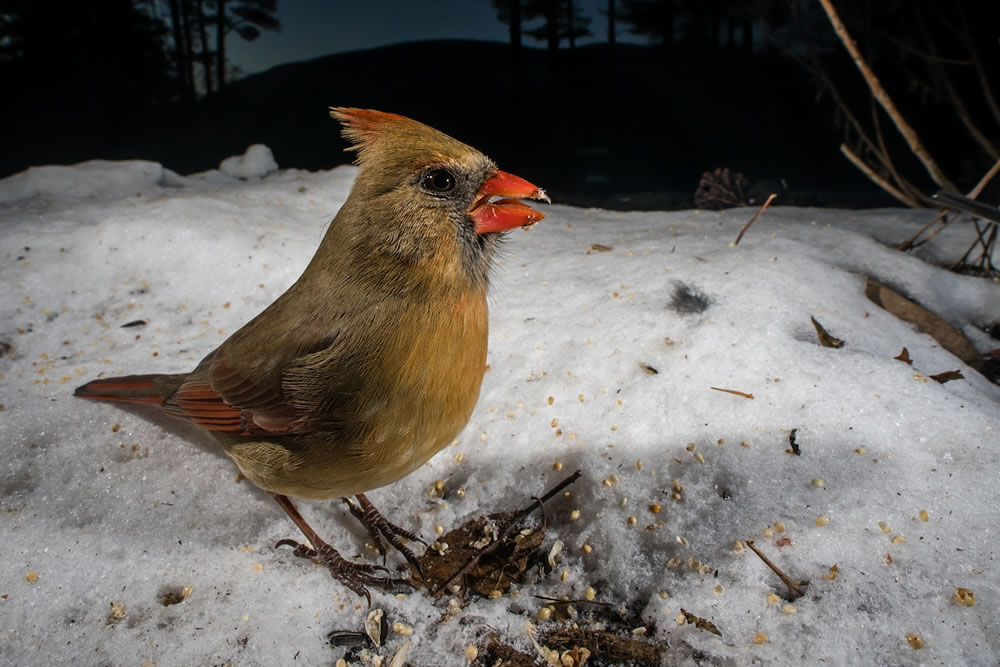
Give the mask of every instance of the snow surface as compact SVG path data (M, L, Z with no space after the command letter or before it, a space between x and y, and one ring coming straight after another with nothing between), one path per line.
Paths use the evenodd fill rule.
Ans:
M412 636L390 631L386 645L367 655L390 658L409 641L408 664L467 665L465 650L494 630L523 651L534 651L526 627L549 597L583 599L589 586L615 613L580 601L576 621L626 630L644 625L671 664L995 664L1000 660L998 503L1000 390L933 341L864 298L866 276L897 287L959 326L983 352L997 346L981 330L1000 315L1000 284L945 272L925 259L954 258L969 243L968 229L951 228L915 257L890 249L930 219L928 211L769 209L735 248L730 244L752 210L623 213L552 206L536 229L511 234L493 287L489 369L473 419L454 444L406 479L368 495L389 517L429 538L482 514L522 507L575 469L584 471L569 497L550 502L544 554L558 537L565 545L554 570L497 599L433 599L420 591L400 597L373 589L373 606L414 630ZM331 664L345 653L325 643L332 629L359 630L368 609L325 571L272 546L297 531L268 495L236 479L235 467L203 437L170 421L71 397L74 386L99 375L185 371L281 293L303 270L357 173L352 166L318 173L270 169L258 153L241 181L217 171L182 177L152 162L98 162L33 169L0 181L0 340L11 347L1 360L0 664ZM338 502L302 504L307 519L347 555L374 560L362 530ZM812 580L788 614L781 583L754 554L733 544L749 538L792 577ZM681 285L708 299L707 311L683 314L670 306ZM810 315L847 344L841 350L818 346ZM721 637L676 621L682 608L717 625ZM957 368L966 379L939 385L927 376ZM970 588L977 600L972 608L952 602L957 587ZM182 602L164 607L159 598L191 587ZM802 455L785 453L794 427ZM437 479L446 482L445 498L427 492ZM714 386L751 393L754 400L710 389ZM905 345L914 365L892 359Z

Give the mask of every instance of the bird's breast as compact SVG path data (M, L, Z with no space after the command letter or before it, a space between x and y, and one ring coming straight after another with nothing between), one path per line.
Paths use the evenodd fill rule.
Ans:
M365 439L365 457L373 469L379 471L380 485L395 481L418 467L453 440L467 423L477 402L486 364L488 333L488 317L485 293L470 290L438 303L418 304L403 315L399 323L394 353L385 355L381 374L388 384L384 414L376 416Z

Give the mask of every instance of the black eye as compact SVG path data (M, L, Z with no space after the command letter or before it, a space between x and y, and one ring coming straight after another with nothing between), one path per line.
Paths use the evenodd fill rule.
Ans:
M441 168L436 168L425 173L422 179L422 184L424 188L433 192L442 193L448 192L454 189L456 182L454 175L448 170Z

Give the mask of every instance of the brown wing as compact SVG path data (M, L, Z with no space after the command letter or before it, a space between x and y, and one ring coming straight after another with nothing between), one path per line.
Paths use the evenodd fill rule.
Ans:
M304 414L289 403L281 390L280 384L257 382L228 365L224 347L220 347L202 363L174 393L164 401L162 407L169 414L192 422L207 430L243 435L304 433L309 430Z

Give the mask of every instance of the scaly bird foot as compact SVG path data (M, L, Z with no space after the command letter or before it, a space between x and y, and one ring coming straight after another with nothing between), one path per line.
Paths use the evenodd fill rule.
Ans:
M294 556L308 559L318 564L326 566L332 576L358 595L365 597L370 608L371 596L367 589L368 585L389 589L399 585L412 585L405 579L377 576L375 572L388 571L384 566L353 562L343 558L336 549L322 541L312 547L291 539L282 539L274 547L292 546Z
M408 563L423 577L422 569L414 553L403 543L403 539L410 540L421 543L426 547L427 543L415 534L400 527L387 520L362 493L356 495L358 502L357 506L348 498L343 499L348 506L352 514L366 527L385 563L387 552L383 542L383 538L398 551L402 554Z

